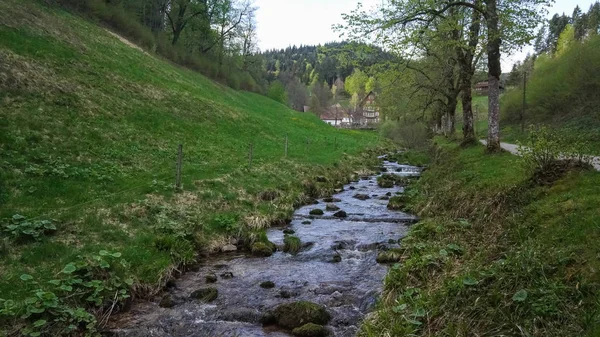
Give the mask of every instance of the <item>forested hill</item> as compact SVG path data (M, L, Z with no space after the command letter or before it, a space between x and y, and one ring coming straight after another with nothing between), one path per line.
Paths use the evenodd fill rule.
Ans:
M279 79L286 83L289 77L296 77L306 86L318 80L327 82L331 87L337 79L343 81L357 69L365 70L376 64L395 59L392 54L372 45L344 42L334 42L319 46L291 46L284 49L266 51L261 54L265 60L268 80L271 81Z

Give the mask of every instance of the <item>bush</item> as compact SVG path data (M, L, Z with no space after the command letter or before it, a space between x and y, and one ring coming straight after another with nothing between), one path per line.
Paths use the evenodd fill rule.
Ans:
M399 144L412 149L418 149L425 148L430 138L429 132L425 124L419 123L402 124L398 122L386 121L381 124L379 129L382 136L390 139Z

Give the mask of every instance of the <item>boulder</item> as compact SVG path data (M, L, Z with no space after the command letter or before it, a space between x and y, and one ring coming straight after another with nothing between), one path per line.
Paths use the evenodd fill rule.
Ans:
M324 213L324 211L320 209L313 209L308 213L311 215L323 215Z
M326 210L329 211L338 211L340 208L336 205L332 203L328 203L326 206Z
M260 287L266 289L270 289L275 287L275 286L274 282L270 281L265 281L261 283L260 282Z
M230 279L234 277L232 272L225 272L225 273L220 274L221 278L226 279Z
M216 275L214 274L210 274L205 276L206 283L216 283L218 279Z
M324 326L312 323L308 323L300 327L293 329L292 334L298 337L326 337L330 335L330 331L326 328Z
M320 325L325 325L330 321L331 316L323 306L307 301L300 301L296 302L288 303L277 306L272 314L273 314L278 325L287 329L293 329L301 327L309 323Z
M190 298L192 298L200 300L204 302L211 302L215 300L218 296L218 290L215 288L203 288L195 291L190 294Z
M339 218L343 218L347 217L347 213L345 211L341 210L333 214L333 216Z
M355 190L357 188L353 186L349 186L350 191L351 190Z
M370 199L370 196L366 194L362 194L358 193L360 194L355 194L353 197L360 200L365 200Z
M266 244L262 242L257 242L252 245L251 249L252 255L260 257L268 257L272 255L273 253L273 248Z
M222 247L221 250L223 252L232 252L237 251L237 247L235 245L231 244L230 244Z
M171 308L175 306L176 304L171 295L167 294L160 299L159 306L165 308Z
M333 256L332 261L334 263L338 263L342 261L342 259L341 255L337 254Z
M303 225L307 225L311 224L311 221L305 220L307 221L303 221L302 223Z

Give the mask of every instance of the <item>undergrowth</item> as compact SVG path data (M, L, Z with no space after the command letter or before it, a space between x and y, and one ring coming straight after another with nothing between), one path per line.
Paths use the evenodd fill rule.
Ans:
M600 215L600 173L578 169L569 171L550 185L537 185L531 178L531 173L518 157L505 153L486 155L482 146L463 149L456 143L436 138L437 143L432 153L435 162L416 184L410 186L408 205L425 219L413 226L408 236L402 242L400 262L393 265L385 281L385 292L374 316L363 325L360 336L597 336L600 331L600 282L597 241L600 235L597 219Z

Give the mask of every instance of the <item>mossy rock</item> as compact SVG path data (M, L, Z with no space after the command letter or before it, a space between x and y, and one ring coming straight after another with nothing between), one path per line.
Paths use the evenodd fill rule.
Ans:
M320 325L325 325L330 321L331 316L324 307L314 303L306 301L299 301L297 302L287 303L278 306L273 312L273 314L278 325L287 329L293 329L301 327L309 323Z
M324 198L323 201L327 203L341 202L341 199L332 197L326 197L328 198Z
M289 235L293 234L296 232L292 229L287 228L283 230L283 233Z
M190 294L190 298L198 299L204 302L211 302L215 300L218 296L218 290L215 288L203 288L195 291Z
M251 249L252 255L260 257L268 257L272 255L274 251L273 247L272 246L262 242L257 242L252 245Z
M159 301L159 306L165 308L171 308L175 306L176 304L171 295L167 294L162 297L160 303Z
M355 194L353 197L360 200L365 200L370 199L370 196L366 194Z
M260 287L266 289L271 289L275 287L275 286L274 282L270 281L265 281L260 284Z
M308 213L311 215L323 215L324 213L324 211L320 209L313 209Z
M391 210L404 210L406 205L406 197L403 195L399 195L397 196L391 197L388 203L387 208Z
M316 324L312 323L308 323L300 327L293 329L292 334L298 337L326 337L330 335L330 333L328 329L321 325Z
M303 225L307 225L311 224L311 221L305 220L307 221L303 221L302 223Z
M334 263L338 263L342 261L342 259L341 255L337 254L333 256L332 261Z
M289 235L284 237L284 244L283 251L290 254L295 255L301 250L302 246L301 240L298 237Z

